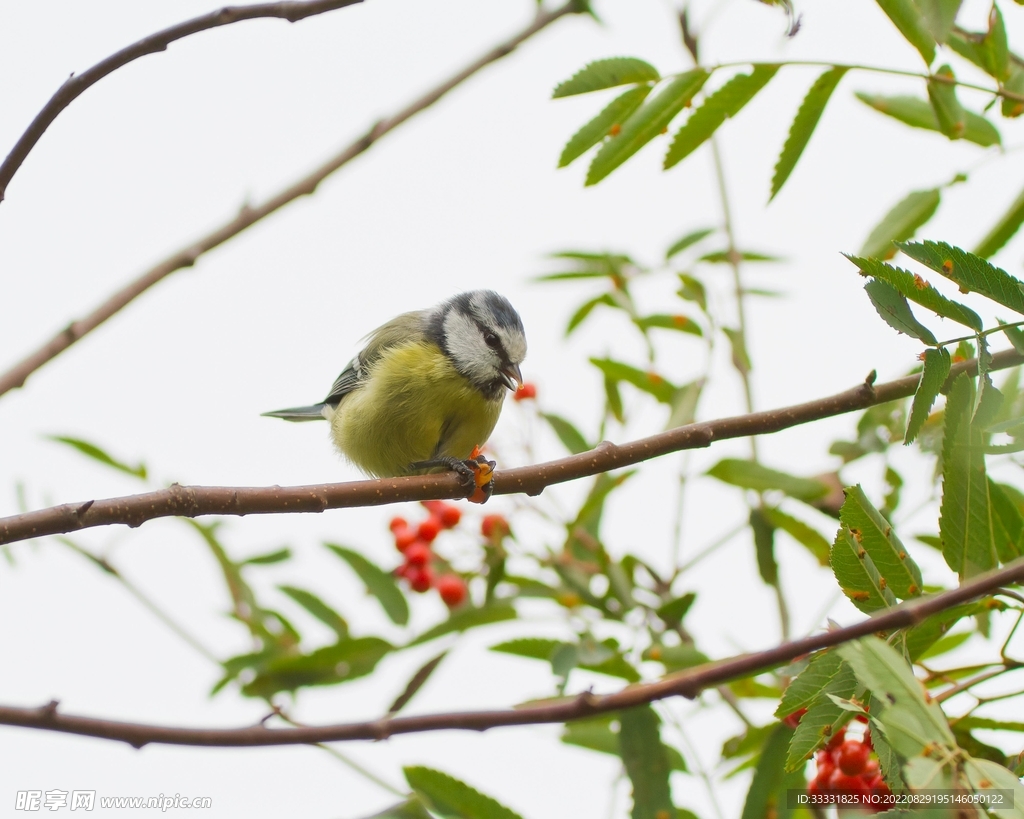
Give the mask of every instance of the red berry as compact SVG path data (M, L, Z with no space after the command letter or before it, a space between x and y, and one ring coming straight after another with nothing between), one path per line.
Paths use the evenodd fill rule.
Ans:
M859 775L864 771L870 755L870 749L858 740L851 739L844 741L835 754L836 764L843 772L849 775Z
M406 563L413 566L423 566L430 562L433 556L430 546L422 541L416 540L404 551Z
M807 708L801 708L784 718L783 723L794 730L797 727L803 715L807 712Z
M861 793L867 792L868 788L859 776L852 776L845 773L840 769L836 767L828 781L828 790Z
M828 751L832 751L841 745L845 739L845 728L841 728L833 734L825 746Z
M389 528L394 534L399 530L408 528L408 522L402 517L397 516L392 518L389 524Z
M879 764L877 759L869 759L865 766L865 767L861 774L862 778L866 781L870 780L879 773Z
M408 528L404 529L400 529L395 532L395 544L397 549L404 553L407 548L413 543L417 541L417 537L416 532Z
M458 525L461 519L461 512L459 508L453 505L446 504L440 509L439 518L444 528L453 528Z
M808 794L813 795L820 794L822 791L821 785L819 784L817 780L812 780L808 785L806 790Z
M502 537L510 532L510 528L506 519L501 514L491 514L483 517L481 525L481 532L483 536L489 539L493 537Z
M890 790L880 773L877 773L869 779L864 780L866 789L867 787L872 793L884 796L889 794Z
M437 517L432 515L420 523L417 533L420 540L426 543L431 543L436 538L442 527L441 523Z
M438 578L436 583L436 587L442 599L449 608L454 608L462 604L465 600L467 596L467 588L463 579L457 575L451 574L445 574Z
M535 384L527 382L522 384L514 394L513 399L517 401L536 398L537 391Z
M865 730L863 737L863 744L870 749L873 749L870 730Z
M836 769L834 764L830 757L825 757L817 759L817 770L815 778L823 790L827 790L829 786L829 782L833 773Z
M428 591L433 584L433 573L429 565L409 565L406 576L412 590L421 593Z

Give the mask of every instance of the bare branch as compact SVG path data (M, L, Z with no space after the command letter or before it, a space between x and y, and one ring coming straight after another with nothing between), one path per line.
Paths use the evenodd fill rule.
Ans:
M359 740L382 740L394 735L442 730L485 730L505 726L561 723L644 704L674 696L696 697L704 689L775 668L813 651L845 643L875 633L920 624L926 617L983 596L1005 584L1024 581L1024 557L1001 569L977 577L952 590L890 609L854 625L786 643L762 652L747 654L697 667L651 683L632 685L610 695L596 695L586 692L570 698L512 709L383 718L366 722L289 728L268 728L265 724L235 729L186 728L129 723L59 713L57 701L35 708L0 706L0 724L54 731L125 742L137 748L152 743L213 747L271 746Z
M73 322L25 359L0 376L0 395L22 386L30 375L133 301L137 297L169 275L181 269L193 266L202 255L240 234L247 228L300 197L312 194L327 177L367 150L382 137L439 100L450 91L486 66L513 52L520 44L565 15L579 12L579 0L570 0L566 4L550 11L540 11L529 25L508 40L498 45L454 75L388 118L380 120L364 134L304 177L258 206L246 206L233 219L191 244L173 254L115 293L86 316ZM305 5L284 3L273 6Z
M465 497L458 478L452 473L294 487L212 487L171 485L168 489L118 498L71 503L0 519L0 544L112 524L123 524L134 528L151 519L170 516L236 515L311 512L442 498L451 499ZM706 447L714 441L770 433L913 395L921 376L913 375L880 385L872 385L873 374L864 384L836 395L788 407L683 426L618 446L605 441L593 450L550 462L495 472L494 494L540 494L546 487L638 463L676 451ZM1024 364L1024 355L1009 350L994 354L990 370ZM974 359L953 365L950 379L962 372L976 373L978 363Z
M77 76L73 74L57 91L33 120L0 166L0 203L4 200L7 186L42 135L59 114L87 89L126 64L145 56L166 50L170 43L200 32L242 21L260 18L278 18L293 22L358 3L363 0L298 0L291 2L278 2L247 6L228 6L205 15L188 20L148 36L111 55Z

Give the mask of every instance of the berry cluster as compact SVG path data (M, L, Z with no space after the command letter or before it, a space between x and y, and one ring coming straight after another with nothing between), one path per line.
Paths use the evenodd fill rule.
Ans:
M817 773L808 786L808 794L824 794L841 791L845 794L888 796L890 792L881 775L877 758L873 758L870 732L866 730L862 740L847 737L844 729L840 729L831 738L826 747L815 754ZM861 804L865 810L885 810L886 802Z
M435 587L448 608L456 608L467 600L468 592L465 581L459 576L449 571L435 575L434 566L439 562L432 550L431 545L441 531L457 526L461 518L461 511L454 505L441 501L423 501L430 515L414 528L402 517L394 517L389 524L394 537L396 547L404 556L404 563L395 570L395 574L406 579L413 591L423 593Z

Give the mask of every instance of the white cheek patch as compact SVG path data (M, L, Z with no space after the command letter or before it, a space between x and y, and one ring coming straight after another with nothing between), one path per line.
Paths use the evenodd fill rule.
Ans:
M498 357L484 342L479 329L471 318L452 309L444 319L444 332L449 352L458 370L475 383L485 383L493 379L500 364Z

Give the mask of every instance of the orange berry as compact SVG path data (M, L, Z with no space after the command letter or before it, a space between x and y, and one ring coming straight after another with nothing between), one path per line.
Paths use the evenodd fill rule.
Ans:
M450 504L444 504L438 516L443 527L448 529L456 527L461 519L461 512L459 508Z
M537 392L536 385L525 381L513 395L514 400L519 401L536 398Z
M428 544L421 541L414 541L405 551L405 556L406 564L412 566L423 566L431 561L433 554Z
M396 547L399 551L404 553L407 548L417 540L416 532L408 528L400 529L395 532L395 543Z
M441 530L442 525L439 519L432 515L420 523L417 532L419 539L427 543L431 543L437 536Z
M436 587L442 600L450 608L454 608L460 605L466 600L467 594L467 588L463 579L457 575L451 574L445 574L438 578L436 582Z
M481 524L481 532L483 536L489 539L493 537L501 538L510 533L510 528L506 519L501 514L491 514L483 517Z
M394 534L399 530L408 528L408 522L402 517L397 516L392 518L389 524L389 528Z
M406 575L412 590L419 593L423 593L429 590L433 584L433 573L428 564L421 566L410 566Z

